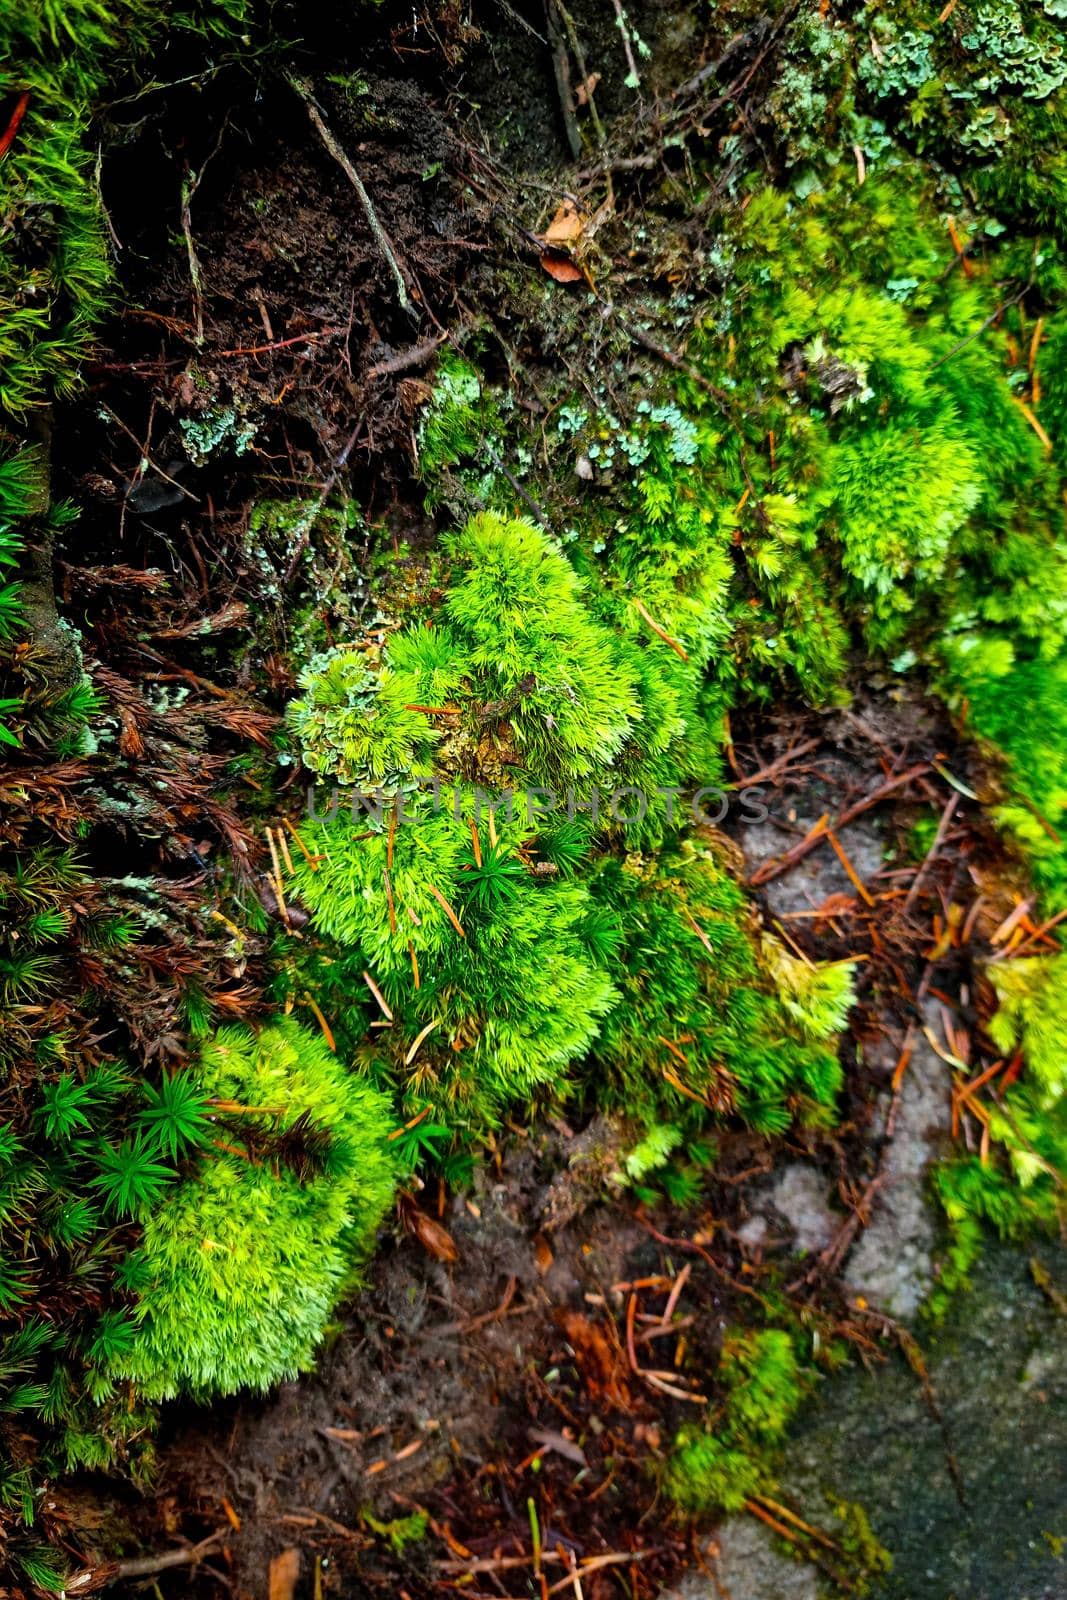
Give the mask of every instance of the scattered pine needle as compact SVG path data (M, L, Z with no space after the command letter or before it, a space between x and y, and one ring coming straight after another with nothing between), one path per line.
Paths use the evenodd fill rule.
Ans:
M290 820L285 818L285 825L294 840L304 855L312 871L316 873L319 869L318 858L312 856L302 839Z
M13 142L31 99L30 91L24 90L19 94L6 127L0 137L0 159L5 155Z
M626 1343L627 1353L631 1369L635 1374L640 1372L635 1349L635 1323L637 1304L636 1293L631 1293L628 1300L626 1315Z
M431 1107L427 1105L400 1128L393 1130L387 1137L387 1142L392 1142L399 1138L405 1133L410 1131L426 1118L430 1111Z
M800 1517L789 1509L764 1494L752 1495L752 1499L802 1531L825 1548L836 1553L840 1553L840 1546L829 1536Z
M415 990L420 989L420 975L416 952L413 941L409 940L408 947L411 960L412 970Z
M285 900L279 857L271 828L267 826L264 830L268 844L274 871L273 884L282 918L288 924L289 916Z
M440 1025L440 1019L435 1019L423 1027L416 1037L406 1054L404 1060L405 1068L411 1065L421 1045L431 1032Z
M649 1384L656 1389L676 1399L698 1404L706 1405L710 1403L709 1397L703 1394L683 1390L677 1385L663 1378L657 1373L643 1370L640 1375Z
M1012 398L1026 420L1040 440L1047 454L1051 454L1053 447L1052 441L1048 434L1029 405L1017 396L1013 395Z
M706 934L686 908L684 912L687 921L700 940L703 945L710 955L714 955L714 950Z
M678 640L672 637L652 616L648 610L639 599L634 598L634 606L656 635L674 651L683 662L688 662L689 658L685 650Z
M294 874L295 870L285 834L280 824L277 828L277 842L283 858L285 862L287 871L291 878Z
M379 988L368 971L364 969L362 976L368 988L375 999L387 1020L392 1024L393 1014Z
M709 1110L713 1109L707 1100L697 1093L686 1086L672 1069L665 1066L662 1070L662 1075L667 1082L685 1097Z
M466 937L464 929L450 904L439 890L431 884L426 884L426 888L442 907L452 925L460 937Z
M894 1070L891 1085L894 1095L899 1089L913 1053L914 1037L914 1026L910 1025L908 1029Z
M874 899L858 875L842 845L831 827L828 826L825 831L832 848L845 872L865 903L869 906L874 906Z
M337 1049L334 1036L319 1006L310 993L305 992L304 999L315 1017L319 1025L330 1051L336 1054Z
M477 827L473 819L469 819L469 823L472 839L473 852L476 865L480 870L483 864L479 837Z
M383 877L385 889L390 929L391 933L397 933L397 919L389 870L387 866L383 871Z
M990 942L995 945L1003 943L1009 938L1019 924L1025 920L1033 904L1032 899L1024 899L1017 904L1013 910L1001 923L990 937Z
M681 1294L691 1274L692 1268L692 1262L684 1264L673 1285L661 1318L661 1324L665 1327L669 1325Z

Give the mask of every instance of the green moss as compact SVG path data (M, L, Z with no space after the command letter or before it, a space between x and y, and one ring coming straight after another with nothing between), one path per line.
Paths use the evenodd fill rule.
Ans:
M410 1111L431 1103L451 1126L482 1126L539 1090L561 1092L569 1065L587 1050L615 994L597 945L605 938L597 907L585 884L557 870L541 873L550 841L537 842L526 816L497 813L491 837L487 815L477 819L476 802L443 790L438 811L429 796L408 803L403 823L363 816L304 826L301 836L314 862L294 861L298 897L312 911L314 927L340 947L322 954L313 971L320 1001L331 1015L369 993L362 971L369 968L393 1015L393 1026L359 1052L369 1069L398 1084Z
M640 714L635 678L609 632L597 624L582 602L582 583L564 556L553 548L546 535L528 523L484 515L444 541L447 553L459 564L460 574L449 590L445 613L466 644L468 656L492 699L519 697L510 722L524 765L537 779L578 778L610 762L620 751Z
M287 721L299 741L304 765L316 775L369 790L389 780L393 785L429 771L429 754L437 734L425 714L407 709L410 673L398 678L387 665L372 673L362 652L337 646L330 651L312 658L300 674L299 685L304 694L288 706Z
M109 1367L115 1378L132 1379L144 1397L232 1392L243 1386L262 1388L309 1366L337 1297L359 1261L367 1254L392 1196L393 1178L386 1139L392 1120L388 1101L344 1068L319 1037L287 1019L255 1033L245 1028L224 1028L202 1048L196 1071L199 1088L211 1100L247 1107L249 1119L266 1118L287 1152L274 1161L220 1151L169 1191L147 1220L142 1241L125 1273L138 1292L134 1331L127 1348L113 1355Z
M710 1425L688 1424L675 1436L663 1473L663 1487L677 1508L693 1513L732 1512L741 1510L751 1495L767 1486L773 1449L780 1442L805 1393L806 1383L791 1336L779 1327L760 1330L730 1330L725 1336L716 1380L724 1398Z
M1057 910L1067 883L1067 784L1064 777L1067 752L1067 658L1017 660L1010 642L985 633L964 635L953 645L949 681L958 704L962 700L970 727L1003 754L1008 793L994 808L995 818L1025 856L1052 910Z
M595 893L615 919L621 933L618 961L620 1000L604 1021L595 1049L602 1099L649 1123L692 1119L697 1104L722 1116L735 1114L759 1132L780 1133L795 1119L816 1124L830 1120L842 1076L833 1041L851 1005L851 970L847 965L806 971L772 940L760 939L739 886L705 849L689 842L677 853L646 865L605 863L595 881Z

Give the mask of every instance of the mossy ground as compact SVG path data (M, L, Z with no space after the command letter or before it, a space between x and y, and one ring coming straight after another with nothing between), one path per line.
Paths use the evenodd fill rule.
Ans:
M973 1265L982 1220L1008 1233L1056 1222L1064 1146L1057 913L1064 874L1060 660L1066 625L1063 404L1064 79L1057 1L963 5L929 26L901 4L888 16L551 12L548 57L536 31L447 8L374 18L366 48L351 19L235 5L150 17L136 6L14 8L7 153L0 171L14 226L0 254L7 303L0 553L17 580L3 590L4 1436L13 1462L0 1485L21 1588L48 1586L40 1544L63 1528L43 1476L66 1462L148 1475L156 1397L267 1386L312 1362L399 1180L410 1232L446 1262L509 1147L530 1140L553 1170L536 1263L595 1195L663 1235L643 1270L635 1233L616 1279L655 1278L656 1301L558 1278L527 1351L543 1390L563 1340L571 1434L560 1436L595 1463L604 1517L580 1554L636 1553L635 1510L656 1493L687 1515L761 1505L775 1493L776 1454L791 1414L850 1346L867 1350L894 1330L841 1294L837 1258L751 1261L737 1241L748 1180L790 1149L831 1173L854 1230L878 1184L877 1097L907 1068L907 1030L929 992L943 1004L958 1142L937 1182L953 1229L943 1287ZM522 1409L488 1445L484 1470L508 1486L483 1520L413 1556L384 1500L348 1555L408 1593L431 1592L458 1540L527 1549L532 1527L571 1526L584 1480L566 1450L501 1465ZM833 842L842 883L790 922L754 893L778 869L765 863L747 885L731 828L761 778L774 796L787 864ZM894 853L875 883L860 882L848 856L850 807L876 806ZM700 1269L671 1354L651 1369L652 1325L687 1259ZM373 790L356 814L316 823L303 815L306 780ZM682 1521L635 1577L649 1591L682 1555ZM524 176L522 154L565 135L576 161ZM357 159L374 213L330 153L332 139ZM690 801L727 785L725 829ZM885 1069L868 1045L890 1033L904 1065ZM477 796L519 792L517 819Z

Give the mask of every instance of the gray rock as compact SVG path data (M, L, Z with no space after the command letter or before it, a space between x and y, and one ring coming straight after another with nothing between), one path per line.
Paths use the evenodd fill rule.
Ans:
M702 1556L711 1574L691 1572L672 1590L663 1592L659 1600L817 1600L816 1574L811 1566L782 1555L775 1549L771 1533L750 1517L734 1517L726 1520L706 1546Z
M926 1173L949 1126L951 1113L951 1077L949 1068L917 1030L909 1063L903 1078L891 1135L882 1160L879 1189L873 1200L871 1221L860 1237L849 1258L844 1275L848 1289L898 1319L914 1318L932 1286L934 1253L937 1241L937 1220L926 1194ZM929 1025L936 1029L936 1016L932 1006L927 1013ZM888 1096L883 1104L883 1116L889 1112Z
M774 1186L771 1197L776 1210L794 1229L796 1250L800 1253L816 1253L828 1248L843 1220L828 1205L825 1181L817 1170L801 1163L791 1163L782 1170Z

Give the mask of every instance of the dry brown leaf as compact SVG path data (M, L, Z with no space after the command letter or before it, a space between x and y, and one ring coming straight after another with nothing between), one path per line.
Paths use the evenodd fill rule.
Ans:
M582 269L571 257L561 250L547 249L541 253L540 262L543 269L554 281L563 284L585 281L585 274Z
M557 1313L555 1319L573 1350L587 1389L593 1398L602 1397L613 1403L625 1405L630 1401L625 1376L625 1358L617 1339L610 1340L605 1328L577 1312L565 1310Z
M288 1548L270 1561L268 1591L270 1600L293 1600L300 1569L300 1551L296 1548Z
M566 199L558 208L549 226L542 237L546 245L571 243L580 237L583 230L583 216L572 201Z
M459 1253L454 1241L446 1229L422 1210L414 1206L405 1208L405 1221L410 1230L428 1252L438 1261L453 1262L459 1260Z
M534 1254L537 1271L542 1275L548 1272L554 1262L554 1255L551 1245L543 1233L539 1233L534 1240Z

